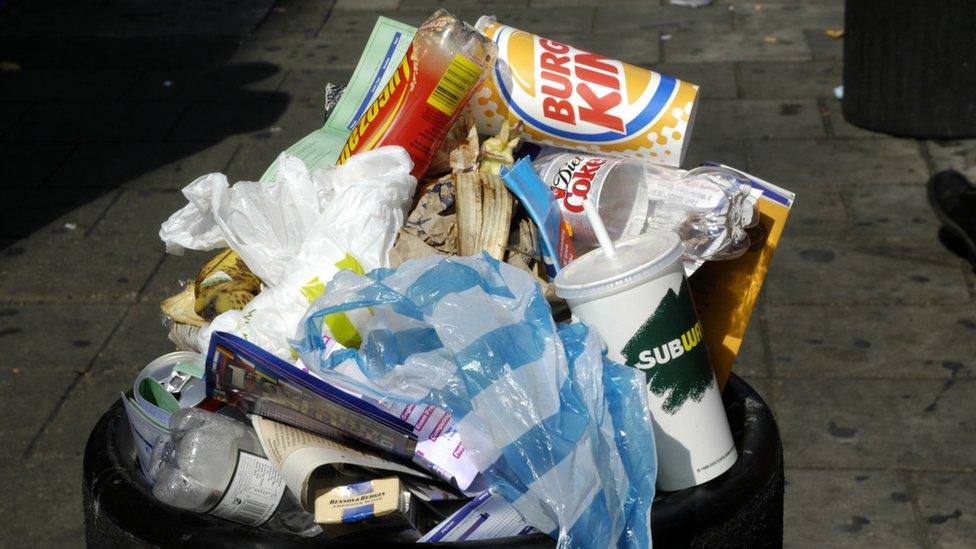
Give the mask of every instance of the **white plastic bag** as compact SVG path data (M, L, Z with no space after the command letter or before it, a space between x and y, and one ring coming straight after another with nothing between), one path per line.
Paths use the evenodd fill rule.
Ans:
M287 342L311 302L315 300L337 271L343 268L366 271L389 265L388 254L407 214L417 181L409 174L414 164L402 147L385 147L353 156L346 164L309 173L299 159L282 154L279 158L278 171L274 183L242 182L230 187L222 174L211 174L194 181L183 192L191 202L163 224L160 234L170 251L185 248L206 250L230 245L267 287L242 310L223 313L197 334L197 347L206 350L212 331L225 331L244 337L284 359L295 359Z

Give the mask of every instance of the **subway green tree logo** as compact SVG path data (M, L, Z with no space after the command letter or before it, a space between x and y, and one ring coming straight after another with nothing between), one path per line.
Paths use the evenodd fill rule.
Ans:
M649 318L645 321L621 350L627 364L645 371L649 390L659 397L664 397L663 410L669 414L674 414L690 399L699 403L712 382L713 374L706 347L703 341L701 325L697 318L687 281L683 280L678 295L670 288Z

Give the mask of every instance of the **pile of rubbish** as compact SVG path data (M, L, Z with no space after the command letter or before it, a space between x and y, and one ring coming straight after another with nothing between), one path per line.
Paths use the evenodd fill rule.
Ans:
M162 224L160 235L168 252L215 251L201 271L161 306L175 351L149 363L123 398L142 472L157 499L171 506L289 535L334 539L452 541L548 534L562 546L648 546L654 492L687 489L721 476L738 458L720 396L793 201L793 194L729 166L709 164L681 170L698 103L698 86L510 27L486 16L471 27L441 9L418 28L380 17L350 83L326 86L327 123L282 153L258 181L231 183L220 173L204 175L182 189L188 203Z

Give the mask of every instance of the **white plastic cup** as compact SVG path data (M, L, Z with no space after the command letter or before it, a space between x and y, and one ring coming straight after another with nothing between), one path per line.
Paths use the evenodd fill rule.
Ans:
M616 257L608 257L604 249L596 249L581 256L561 270L555 280L555 293L566 300L574 316L596 329L607 343L609 359L644 370L646 374L648 397L658 462L657 487L663 491L675 491L704 483L722 474L736 462L737 454L682 264L683 244L674 232L651 232L615 244Z

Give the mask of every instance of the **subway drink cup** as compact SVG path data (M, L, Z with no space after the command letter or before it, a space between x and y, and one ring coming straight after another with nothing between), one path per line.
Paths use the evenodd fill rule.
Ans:
M641 369L645 374L658 463L657 487L663 491L674 491L702 484L722 474L736 462L737 455L726 415L682 265L683 244L674 232L650 232L616 244L616 255L610 258L601 247L586 253L561 270L555 280L556 294L566 300L574 316L596 329L607 343L609 359Z

